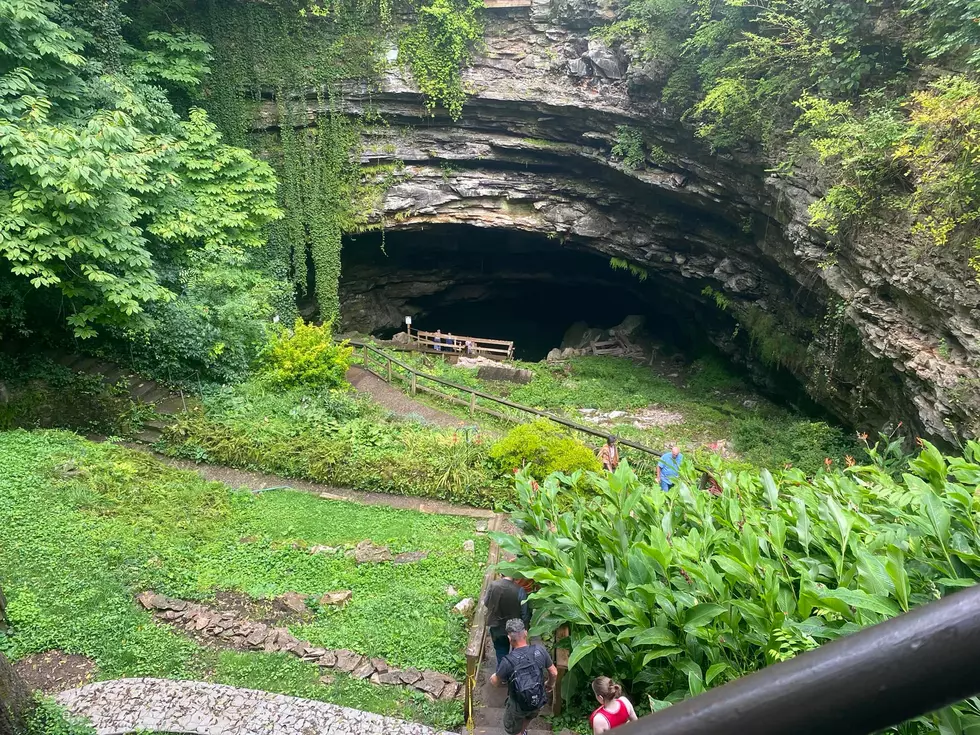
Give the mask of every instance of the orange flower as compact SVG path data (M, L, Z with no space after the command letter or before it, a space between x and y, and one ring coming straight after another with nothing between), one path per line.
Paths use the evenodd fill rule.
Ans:
M831 458L827 457L826 459L825 457L824 463L827 468L829 468L833 465L833 460Z
M536 492L539 488L539 486L536 481L532 479L531 484L532 489Z
M865 432L863 433L858 433L858 438L862 441L867 442L868 436L869 435Z
M845 461L848 467L853 467L856 463L855 459L851 456L850 455L846 455L845 457Z

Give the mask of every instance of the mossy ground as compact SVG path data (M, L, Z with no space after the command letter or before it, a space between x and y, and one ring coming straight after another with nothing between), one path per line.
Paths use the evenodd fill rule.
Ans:
M233 590L255 598L270 598L288 591L315 594L338 589L353 589L353 602L342 610L317 610L311 622L291 628L296 635L327 647L344 647L400 665L461 674L465 621L450 612L455 600L444 593L450 583L463 595L477 596L488 546L487 538L476 534L473 520L332 501L293 491L271 491L257 495L202 480L196 473L174 470L147 455L110 444L94 444L67 432L0 432L0 582L8 598L12 634L0 640L0 648L14 657L51 649L86 655L96 662L99 677L154 676L203 679L318 699L447 727L459 722L459 703L431 703L413 691L371 685L339 674L330 686L318 682L318 668L286 655L205 649L174 630L156 622L134 602L134 595L145 589L205 602L220 590ZM390 547L394 552L428 550L428 559L408 565L357 565L343 555L310 554L308 545L349 546L365 538ZM464 540L475 540L476 555L460 553Z

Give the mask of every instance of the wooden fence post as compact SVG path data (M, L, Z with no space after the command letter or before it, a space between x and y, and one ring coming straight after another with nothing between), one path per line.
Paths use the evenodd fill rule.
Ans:
M415 396L417 392L417 374L413 371L411 374L410 391L410 395Z
M469 417L472 419L475 413L475 401L476 397L475 393L471 392L470 391L469 412Z
M392 363L390 357L387 360L387 381L389 384L392 383Z

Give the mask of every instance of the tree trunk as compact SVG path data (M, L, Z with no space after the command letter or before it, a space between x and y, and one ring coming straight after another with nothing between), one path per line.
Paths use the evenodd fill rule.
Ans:
M16 672L4 655L0 652L0 735L20 735L24 732L26 725L26 719L33 706L33 698L29 688Z

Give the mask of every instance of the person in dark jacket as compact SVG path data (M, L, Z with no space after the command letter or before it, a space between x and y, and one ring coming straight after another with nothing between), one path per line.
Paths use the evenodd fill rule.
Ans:
M510 651L510 643L506 630L507 621L513 619L523 620L526 628L530 627L531 609L525 590L510 577L504 576L489 585L484 602L488 612L487 622L498 665Z

